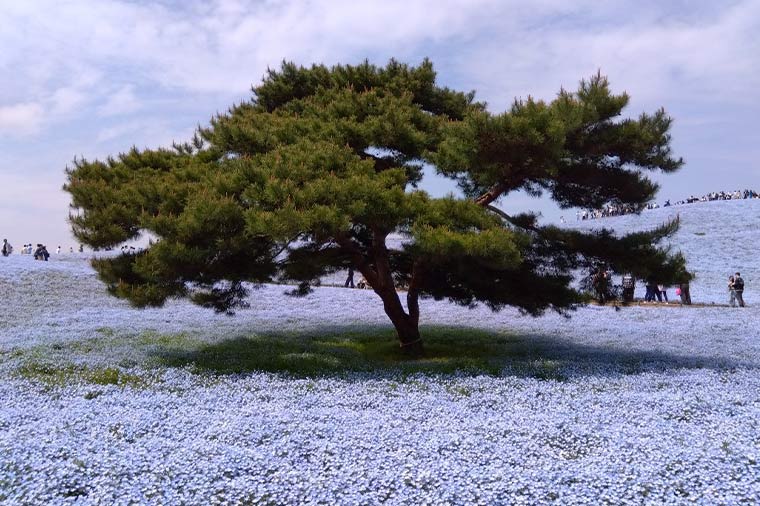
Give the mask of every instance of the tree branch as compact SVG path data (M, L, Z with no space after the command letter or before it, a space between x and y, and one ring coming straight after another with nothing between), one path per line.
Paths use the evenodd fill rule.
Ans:
M481 195L475 199L475 203L479 205L484 207L489 205L501 196L505 192L509 189L508 185L502 182L499 182L494 185L485 193Z
M485 206L488 210L498 215L506 221L511 223L511 217L506 213L500 209L490 204Z
M273 256L272 254L272 259L274 260L287 249L288 249L291 244L299 238L301 234L297 233L292 239L286 241L282 248L280 248Z

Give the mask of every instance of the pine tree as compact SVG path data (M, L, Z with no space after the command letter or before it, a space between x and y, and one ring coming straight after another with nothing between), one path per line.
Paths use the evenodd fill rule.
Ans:
M292 295L307 295L324 275L351 267L361 273L381 300L405 351L416 356L424 351L418 327L420 297L446 299L468 307L482 302L495 311L513 305L534 316L551 309L564 313L586 299L571 283L574 270L605 262L614 271L671 282L690 279L683 258L655 245L676 230L677 221L654 230L619 237L609 230L582 232L539 225L534 214L508 215L493 205L516 190L549 195L562 207L598 208L607 204L628 204L640 209L654 197L658 186L646 177L644 171L676 172L683 162L670 154L670 119L663 110L634 119L618 120L629 96L611 94L607 80L599 74L581 83L576 93L561 90L554 101L517 100L506 113L492 114L473 95L438 86L432 64L426 60L416 68L391 60L384 68L369 64L302 67L289 63L268 72L261 84L253 89L253 98L218 115L189 142L166 149L130 151L102 161L78 159L66 170L73 211L70 218L75 237L93 247L111 247L147 231L161 239L143 251L93 260L94 267L113 295L127 299L137 306L159 306L169 297L186 297L203 306L227 313L246 305L250 287L277 280L298 285ZM418 187L426 163L455 181L468 198L432 198ZM388 250L386 240L390 233L401 233L407 240L401 250ZM406 286L406 308L402 303L397 286Z

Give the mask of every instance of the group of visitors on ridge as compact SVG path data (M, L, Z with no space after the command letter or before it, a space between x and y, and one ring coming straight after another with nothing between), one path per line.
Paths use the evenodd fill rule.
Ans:
M48 261L50 254L45 244L38 243L35 248L31 243L28 244L24 244L20 252L22 255L26 254L33 255L34 259L37 260ZM6 257L13 253L14 249L7 239L3 239L2 255ZM59 245L56 249L56 254L60 254L63 248ZM84 251L83 246L79 245L79 251L80 253ZM69 252L73 253L74 251L73 247L70 247Z
M727 192L723 191L719 192L712 192L700 197L691 196L687 199L675 202L675 205L689 204L697 202L703 202L719 200L730 200L753 199L760 198L760 194L756 191L749 189L742 190L736 190L732 192Z
M742 190L736 190L732 192L720 191L722 192L712 192L700 197L691 196L683 200L678 201L673 204L668 199L661 207L669 207L672 205L679 205L720 200L731 200L754 199L760 198L760 193L754 190L748 189ZM600 209L588 210L578 210L576 213L576 221L582 220L593 219L637 213L638 211L634 206L628 205L607 205ZM661 206L655 203L651 203L646 206L646 209L656 209Z
M33 254L34 260L48 261L50 254L47 249L46 245L38 243L35 249L31 243L28 244L24 244L21 250L20 254ZM60 245L57 252L60 253Z

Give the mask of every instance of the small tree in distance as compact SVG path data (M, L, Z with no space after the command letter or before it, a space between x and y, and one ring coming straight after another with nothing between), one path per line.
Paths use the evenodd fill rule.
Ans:
M93 260L94 267L113 295L127 299L137 306L158 306L170 297L188 297L197 304L229 313L246 304L250 285L279 280L299 285L292 295L306 295L322 276L351 266L362 274L378 295L405 351L414 356L424 352L419 329L420 297L444 298L467 307L481 302L495 311L510 305L536 316L548 309L564 312L584 299L572 285L572 270L603 262L615 271L655 278L664 283L689 280L683 257L655 245L678 228L675 220L655 230L616 237L611 230L584 232L539 225L533 213L509 216L493 205L516 190L549 195L562 207L598 208L606 204L630 204L640 209L654 197L658 187L643 174L647 171L675 172L683 163L670 155L670 119L663 110L634 119L617 119L629 100L626 94L614 95L600 73L582 82L576 92L561 91L553 101L517 100L507 112L494 114L469 94L436 85L434 68L427 59L415 68L392 60L384 68L369 64L301 67L285 62L279 70L269 70L252 99L214 117L208 127L200 128L192 141L169 149L133 150L103 161L78 159L66 171L74 212L70 219L75 237L94 248L113 246L148 231L161 239L144 251ZM433 198L417 188L425 163L456 182L467 198ZM401 250L388 250L385 239L395 231L408 239ZM406 307L395 287L406 286Z

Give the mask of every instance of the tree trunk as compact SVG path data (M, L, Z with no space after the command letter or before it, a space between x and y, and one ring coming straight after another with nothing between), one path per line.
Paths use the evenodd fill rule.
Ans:
M385 312L393 324L398 336L403 353L410 357L419 357L425 354L418 326L419 318L419 284L421 280L422 271L421 266L416 265L412 278L407 298L409 314L404 310L394 284L388 251L385 245L385 240L388 232L373 228L373 241L370 257L364 256L352 243L349 237L341 236L337 238L338 243L352 254L355 267L367 280L375 293L380 297L383 302Z
M405 355L412 357L418 357L423 355L424 349L418 327L418 319L419 308L415 296L414 304L410 304L410 315L405 312L395 287L388 251L385 244L387 232L375 228L373 232L373 241L372 252L374 257L377 282L377 286L373 286L374 290L382 299L386 313L393 323L400 341L400 345Z
M385 308L385 314L387 314L396 330L396 334L400 342L401 350L406 356L415 358L420 357L425 354L425 349L422 343L422 339L417 321L407 315L401 308L401 303L395 290L392 295L388 294L380 295L383 300L383 304ZM386 300L386 297L396 300Z
M396 326L397 334L401 342L400 346L403 354L408 357L413 358L419 358L423 356L425 352L422 340L417 323L410 322L402 328L403 330Z
M404 311L394 287L392 291L383 289L382 293L378 292L384 304L384 308L386 313L393 324L400 342L400 346L404 355L414 358L421 357L424 353L424 348L420 333L419 334L418 320L407 315Z

